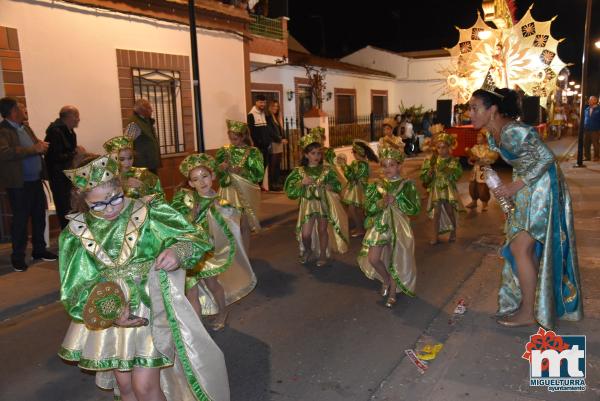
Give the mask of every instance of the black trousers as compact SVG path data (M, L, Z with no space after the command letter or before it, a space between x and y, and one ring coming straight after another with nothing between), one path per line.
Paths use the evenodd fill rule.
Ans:
M52 172L49 178L50 187L56 210L56 214L60 224L61 230L67 226L68 222L65 216L71 211L70 199L71 195L72 185L66 176L61 172Z
M11 209L13 214L11 231L12 241L12 253L11 258L14 260L23 260L25 256L25 252L28 238L28 222L31 217L33 254L42 254L46 249L46 244L44 239L46 200L41 179L36 181L24 182L23 188L6 188Z

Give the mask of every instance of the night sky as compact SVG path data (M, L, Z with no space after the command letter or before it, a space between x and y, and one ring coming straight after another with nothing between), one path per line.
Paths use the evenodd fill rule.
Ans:
M481 0L401 0L374 0L359 2L332 0L290 0L289 6L291 34L312 53L337 58L342 57L365 46L370 45L396 51L409 51L452 47L458 39L458 33L454 26L465 28L473 24L481 7ZM564 62L575 64L570 67L572 80L580 81L586 0L517 0L517 18L521 18L531 4L535 3L532 12L534 19L542 21L558 16L552 26L552 35L557 38L566 38L558 47L559 55ZM589 65L590 93L600 93L600 49L593 47L593 42L600 39L600 24L592 23L590 37L592 45ZM600 1L596 0L591 21L600 21Z

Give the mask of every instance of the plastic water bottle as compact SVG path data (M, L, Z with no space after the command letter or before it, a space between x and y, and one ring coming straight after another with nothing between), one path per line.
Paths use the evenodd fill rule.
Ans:
M502 196L497 196L494 192L494 190L502 185L502 181L498 175L491 167L486 166L482 168L486 184L493 193L505 214L509 214L514 208L514 204L511 198L509 198Z

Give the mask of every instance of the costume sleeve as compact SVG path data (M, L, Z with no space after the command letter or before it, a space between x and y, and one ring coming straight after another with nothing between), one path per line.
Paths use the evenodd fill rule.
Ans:
M203 256L212 249L211 245L199 237L195 233L195 227L187 221L185 217L169 205L163 202L154 199L149 202L149 216L150 228L161 243L160 249L162 250L170 248L174 250L178 257L181 267L186 269L194 267Z
M246 161L246 165L244 167L247 173L247 178L251 181L255 183L259 183L263 180L264 174L264 166L263 155L256 147L250 148L250 153Z
M508 151L518 156L519 159L523 161L517 171L524 183L528 186L534 185L550 167L555 161L554 153L543 143L535 130L531 127L515 127L503 132L503 138L502 143L506 145Z
M165 194L162 188L161 183L159 177L155 174L151 172L146 170L143 181L147 189L147 195L156 195L159 199L165 200Z
M421 209L421 204L419 195L415 185L413 181L407 181L400 190L396 196L396 202L399 209L405 214L411 216L415 215L419 213Z
M302 175L299 169L301 168L296 167L288 176L285 182L284 186L284 190L289 199L294 200L300 198L303 194L305 189L302 183Z
M332 148L329 147L325 149L323 157L326 162L331 165L334 165L336 157L336 153L335 152Z
M368 162L362 161L357 161L356 172L356 179L365 183L368 181L369 175L369 166Z
M216 173L219 184L222 187L228 187L231 183L230 177L227 171L224 170L219 166L226 161L227 155L227 151L225 147L220 147L216 152L215 157L217 164L217 169Z
M342 164L341 167L345 178L350 182L354 181L355 177L353 165L354 161L349 165L347 164Z
M171 207L185 217L187 221L193 224L196 216L193 216L193 195L191 191L187 189L179 189L175 194L171 203Z
M432 169L431 159L429 158L424 161L422 167L421 166L420 178L423 183L426 187L429 187L433 180Z
M83 322L83 310L94 286L101 281L100 271L98 268L98 262L87 254L79 238L72 234L68 228L63 230L59 237L59 265L60 287L60 299L66 311L73 320L77 322Z
M452 158L452 159L448 164L445 170L445 173L447 177L448 181L456 183L460 178L461 177L463 172L462 167L458 159L459 158Z
M327 172L325 177L324 178L324 184L330 186L332 191L338 193L340 193L342 189L342 185L338 178L337 174L335 172L332 168L328 168L328 172Z
M383 195L379 192L377 183L372 183L367 186L365 192L365 214L367 217L371 217L375 216L380 213L383 208Z

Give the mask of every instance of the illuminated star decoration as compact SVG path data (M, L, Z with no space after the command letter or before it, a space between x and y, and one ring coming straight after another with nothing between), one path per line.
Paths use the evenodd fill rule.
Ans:
M537 21L532 18L530 7L521 20L508 25L502 29L496 29L488 26L480 14L473 26L463 29L457 27L459 39L456 45L448 50L453 58L452 66L440 71L446 78L446 93L452 95L460 103L466 103L474 91L480 88L490 89L496 87L500 88L507 87L513 89L517 86L529 96L540 96L540 105L545 106L548 98L555 92L557 75L566 66L557 53L557 46L563 40L552 37L550 30L553 19L548 21Z

